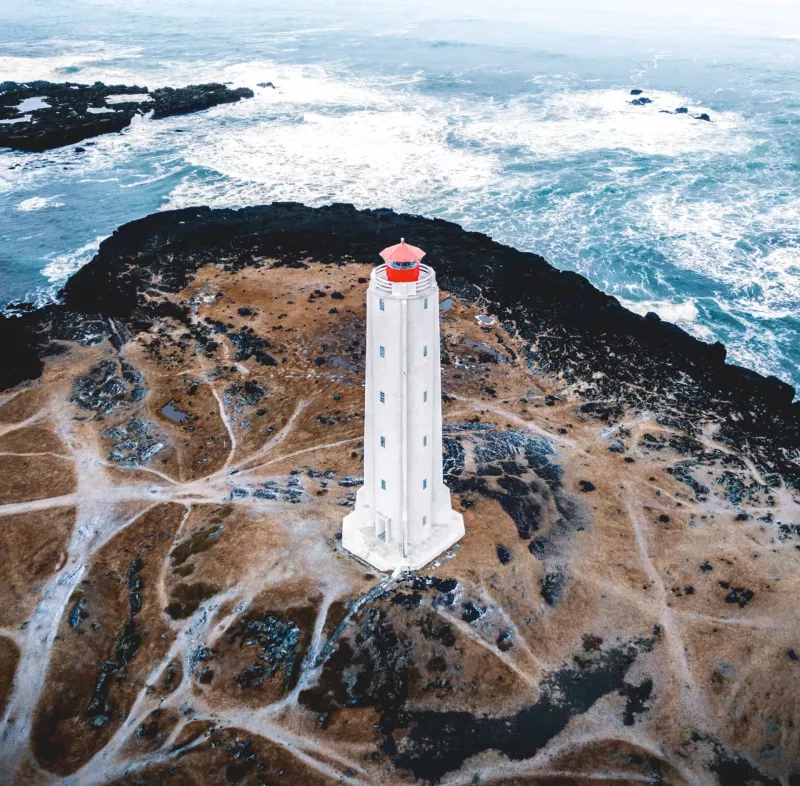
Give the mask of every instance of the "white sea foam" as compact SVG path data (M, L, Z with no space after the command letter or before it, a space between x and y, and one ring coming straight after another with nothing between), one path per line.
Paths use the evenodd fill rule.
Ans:
M112 105L129 102L140 103L153 101L153 97L146 93L141 93L137 94L114 94L106 96L105 103Z
M780 193L761 192L757 193L731 193L727 202L715 200L690 201L680 194L665 194L651 195L644 200L654 234L675 264L700 273L729 287L742 307L757 308L764 313L796 309L800 299L800 240L797 234L797 218L800 213L800 198L787 198ZM763 237L785 237L785 244L763 250L759 248Z
M663 320L677 325L699 340L710 343L718 340L718 336L706 325L699 321L700 311L694 298L689 298L682 301L658 300L637 300L617 297L621 305L629 310L644 316L649 312L655 313Z
M60 284L91 260L97 252L100 243L105 237L99 236L95 240L72 252L59 255L52 255L46 258L48 262L42 271L42 275L52 284Z
M653 312L666 321L681 325L687 325L695 322L699 313L694 299L688 299L682 302L662 301L645 300L639 301L618 297L619 302L626 308L643 316L649 312Z
M264 60L229 66L205 64L193 78L216 79L256 88L256 98L210 112L263 121L206 135L195 125L186 157L189 162L216 171L221 177L191 176L169 195L168 208L203 202L220 205L240 205L275 199L295 199L315 204L340 199L360 204L417 209L427 206L461 219L458 202L470 198L463 192L481 189L490 201L504 200L498 165L513 150L524 159L552 159L596 151L623 149L646 155L680 156L691 152L718 155L742 154L754 144L747 123L734 112L718 113L692 104L685 96L661 91L649 91L653 104L633 107L628 89L564 92L545 100L538 97L501 102L468 103L421 94L411 89L419 74L392 79L361 79L317 66L279 66ZM660 110L689 105L693 114L711 111L714 123L696 120L690 115L664 114ZM526 180L534 186L537 176L517 173L515 187ZM434 197L462 192L446 204ZM257 89L257 84L269 80L278 88Z
M39 192L52 184L54 171L58 172L62 182L67 173L70 180L88 180L97 181L121 179L129 175L141 176L142 172L140 165L141 157L151 155L153 150L169 149L175 142L173 133L174 123L167 120L151 123L148 115L142 116L136 115L130 125L120 133L103 135L91 140L91 144L84 145L84 152L79 156L75 155L73 145L52 150L40 156L0 155L0 193L11 192L22 194L26 191ZM162 161L158 158L149 163L150 168L159 169Z
M45 97L32 97L23 100L16 108L18 112L24 113L46 108L50 108L51 106L45 99Z
M23 200L17 205L17 210L25 212L39 210L46 208L56 208L61 207L65 204L59 200L60 194L46 197L34 197Z
M211 122L216 112L262 118L259 122L221 127L215 124L213 133L194 133L184 155L189 163L215 171L222 177L192 176L170 194L169 207L208 202L218 205L237 205L276 200L299 200L313 205L335 201L351 201L358 205L406 208L437 195L442 203L448 195L457 201L459 192L485 186L492 182L497 165L496 156L451 145L452 124L435 99L411 97L401 90L387 90L387 83L339 79L318 68L279 68L269 71L277 89L263 89L250 101L209 111L206 119ZM246 64L238 69L238 78L230 74L236 84L265 79L263 64ZM388 86L397 87L401 80L393 80Z
M67 41L53 40L48 43L59 53L49 56L30 56L0 55L0 72L5 80L25 83L36 80L64 81L64 79L86 81L87 75L84 70L88 71L90 66L125 58L137 58L141 47L113 45L100 41Z
M754 145L746 122L735 112L717 112L708 108L695 106L687 97L664 91L646 91L653 103L642 106L633 105L627 89L597 89L562 92L542 101L525 97L511 101L505 108L490 107L483 117L472 120L464 129L463 134L490 149L496 146L521 148L541 159L553 159L604 150L626 150L645 155L674 157L692 153L742 155ZM697 120L693 117L705 112L711 114L712 122ZM670 114L679 107L689 108L690 114Z
M0 120L0 124L9 125L20 123L26 123L32 121L32 115L26 115L20 118L16 118Z

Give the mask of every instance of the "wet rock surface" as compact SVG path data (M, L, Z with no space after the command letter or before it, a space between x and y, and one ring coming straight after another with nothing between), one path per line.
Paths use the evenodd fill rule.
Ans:
M63 303L0 320L5 348L20 362L0 367L6 389L0 400L0 703L4 702L0 756L12 783L124 784L509 782L790 783L798 777L797 712L790 688L797 678L800 529L796 484L796 410L784 386L725 365L721 353L666 325L630 315L578 277L443 222L339 206L313 211L292 204L239 211L180 210L123 227L66 286ZM443 468L456 508L464 514L467 536L419 574L380 576L341 550L341 523L363 481L364 290L375 250L402 232L426 248L442 283Z
M11 121L0 125L0 146L28 152L40 152L76 143L92 137L123 130L136 117L151 111L154 119L186 114L253 97L253 92L247 88L232 89L222 84L212 83L176 88L169 87L150 90L146 87L121 85L57 83L38 80L26 83L0 82L0 120ZM113 96L111 104L106 100Z

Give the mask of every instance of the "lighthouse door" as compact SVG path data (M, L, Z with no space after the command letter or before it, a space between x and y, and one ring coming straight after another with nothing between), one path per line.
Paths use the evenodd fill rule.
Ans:
M377 513L376 518L376 533L379 540L386 541L390 539L390 525L391 519L381 513Z

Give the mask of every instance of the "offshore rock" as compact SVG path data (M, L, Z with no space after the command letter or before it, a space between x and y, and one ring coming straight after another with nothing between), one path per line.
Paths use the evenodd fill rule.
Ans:
M103 134L121 131L129 125L135 116L152 112L155 119L201 111L220 104L236 102L254 95L249 88L232 89L217 83L193 85L183 88L162 88L151 91L146 87L121 85L57 83L38 80L27 83L0 82L0 120L11 121L0 124L0 146L28 152L40 152L68 145ZM110 105L107 100L111 95L116 97ZM76 152L84 152L85 148L76 148Z

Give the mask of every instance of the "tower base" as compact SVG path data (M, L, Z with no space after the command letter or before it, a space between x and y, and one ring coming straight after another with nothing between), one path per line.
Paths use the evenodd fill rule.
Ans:
M451 510L449 520L432 524L430 536L426 540L407 547L407 554L403 556L401 544L383 542L376 536L374 523L365 520L358 508L345 517L343 521L342 542L343 548L381 572L391 572L397 569L418 570L434 560L461 539L465 533L463 514Z

